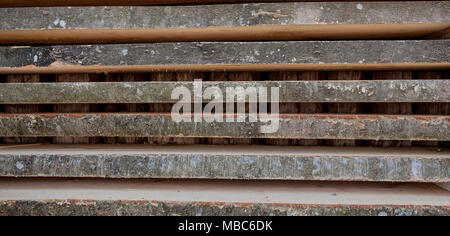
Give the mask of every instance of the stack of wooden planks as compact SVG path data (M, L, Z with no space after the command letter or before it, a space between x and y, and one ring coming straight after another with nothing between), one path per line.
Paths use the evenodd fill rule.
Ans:
M0 177L0 215L450 215L450 193L445 189L450 182L450 110L449 51L450 3L446 1L334 1L221 1L217 0L133 1L92 1L86 0L52 1L7 0L0 3ZM271 133L261 132L262 121L222 122L177 122L171 113L174 103L172 91L180 86L195 91L195 79L201 79L204 88L279 88L279 130ZM202 109L212 100L204 97L197 101ZM244 111L251 112L248 103Z

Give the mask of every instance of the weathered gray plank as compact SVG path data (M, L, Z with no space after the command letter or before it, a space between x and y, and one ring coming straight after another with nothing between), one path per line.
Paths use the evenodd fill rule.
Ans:
M419 41L415 40L401 41L378 41L307 41L295 42L291 41L273 42L221 42L187 43L122 44L106 45L67 45L24 47L14 47L8 46L0 47L0 73L21 73L34 72L38 73L75 72L101 72L191 70L267 70L294 69L367 69L408 68L412 69L435 68L448 69L450 64L449 40L433 40Z
M203 89L214 86L220 88L223 92L223 96L226 97L226 88L234 88L241 87L245 89L264 87L270 92L270 87L278 87L280 91L279 102L450 102L450 81L446 80L392 80L390 81L285 81L269 82L265 81L251 82L202 82ZM178 101L171 98L172 91L178 87L184 87L193 91L193 82L129 82L81 83L6 83L0 85L0 103L7 104L41 104L106 103L173 103ZM203 97L204 102L211 101Z
M87 114L0 114L0 136L8 137L49 136L84 136L161 137L222 137L245 138L294 138L317 139L357 139L380 140L437 140L446 141L450 140L450 116L415 116L385 115L338 115L318 114L280 115L278 132L272 133L261 133L261 126L267 126L271 123L261 121L249 123L248 119L244 122L175 122L169 114L157 114L147 113L133 114L89 113Z
M437 34L450 27L450 4L446 1L425 2L321 2L270 3L186 6L116 7L4 8L0 11L3 20L0 23L0 44L24 45L29 44L78 44L101 43L132 43L202 41L247 41L292 40L345 39L405 39L418 38Z
M246 215L250 216L259 215L394 215L402 216L421 215L449 215L449 193L445 190L429 184L408 183L400 185L393 183L337 183L323 182L319 184L306 181L217 181L195 180L186 181L118 180L104 180L100 179L69 181L62 179L14 179L4 178L0 183L0 215L185 215Z
M138 29L161 28L200 28L217 26L230 27L264 25L289 25L348 24L429 23L446 23L450 26L450 3L446 1L425 1L421 2L365 2L361 3L349 2L298 2L243 4L211 5L181 6L131 7L64 7L42 8L0 8L0 15L4 18L0 23L0 30L25 30L48 29Z
M2 0L0 3L0 7L22 7L45 6L142 6L175 5L209 4L228 3L246 3L259 2L261 1L249 0L135 0L131 1L127 0L67 0L63 1L55 0L48 0L44 1L40 0ZM326 0L265 0L261 2L322 2L320 1L326 2ZM353 2L357 0L334 0L334 2ZM377 1L379 2L388 1L386 0L365 0L365 2ZM409 0L412 1L424 1L422 0Z
M360 148L356 147L346 148L314 147L232 146L224 146L171 146L127 145L114 146L108 145L41 145L28 147L17 147L0 146L0 176L7 177L85 177L108 178L138 178L225 179L317 180L338 181L372 181L405 182L450 182L449 170L450 166L450 151L441 147L439 152L431 148Z
M119 200L115 201L101 200L72 200L16 200L0 201L0 214L11 216L120 216L213 216L221 215L222 216L448 216L450 212L448 205L444 206L426 205L421 206L401 205L359 205L355 204L343 205L328 205L306 204L301 205L285 204L238 203L204 202L178 202L156 201L147 201L139 200L133 201Z

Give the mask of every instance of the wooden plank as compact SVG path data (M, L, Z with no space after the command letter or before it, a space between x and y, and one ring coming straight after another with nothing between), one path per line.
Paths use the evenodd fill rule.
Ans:
M379 140L413 140L450 141L449 116L419 116L413 115L409 116L393 115L346 115L312 114L279 115L279 123L263 122L259 120L255 122L246 121L242 122L225 122L226 118L232 118L236 116L224 117L224 122L177 122L168 114L160 114L144 113L132 114L120 113L116 114L106 113L79 113L75 114L0 114L0 136L6 137L75 136L94 137L98 136L117 137L209 137L232 138L294 138L317 139L356 139ZM277 123L279 130L273 133L262 133L261 127L273 124L275 128Z
M426 68L441 69L448 69L450 64L449 40L434 40L382 41L377 41L305 41L295 42L291 41L269 42L225 42L179 43L129 44L99 45L58 45L52 46L18 47L8 46L0 47L0 73L27 73L112 72L181 71L193 71L244 70L260 71L283 70L334 70L357 69L361 70L370 69L422 69Z
M437 38L448 39L446 36L442 37L442 32L450 25L446 23L426 23L424 24L370 24L320 25L308 25L268 26L226 27L189 28L149 29L103 29L93 30L89 29L61 30L16 30L0 31L0 45L42 45L65 44L132 43L171 42L196 42L201 41L205 42L220 41L245 41L314 40L385 39L421 39L425 37L428 39L435 39Z
M338 183L328 182L322 183L303 181L217 181L195 180L186 181L120 180L89 179L85 180L41 179L14 179L2 178L0 182L0 214L5 215L192 215L241 215L253 216L258 215L403 215L439 215L446 216L450 214L449 192L431 184L408 183L399 185L394 183Z
M247 41L292 40L343 39L403 39L424 37L437 34L450 27L449 19L450 4L446 1L423 2L366 2L362 3L344 2L311 2L213 5L187 6L123 7L95 7L11 8L0 8L0 15L5 17L0 23L0 44L77 44L100 43L130 43L204 41Z
M316 2L327 1L325 0L261 0L257 1L253 0L135 0L131 1L127 0L67 0L63 1L53 0L48 0L44 1L40 0L2 0L0 3L0 7L20 7L49 6L142 6L175 5L211 4L234 3L270 2ZM356 0L334 0L334 2L356 2ZM365 0L365 2L377 1L378 2L389 1L387 0ZM417 1L424 1L422 0L408 0L412 2Z
M270 88L277 87L280 91L279 102L286 103L313 102L394 102L450 102L450 81L446 80L390 80L380 81L370 80L346 81L347 77L340 77L341 81L281 81L233 82L215 82L203 81L202 85L204 90L210 87L219 87L223 92L223 96L226 97L226 89L231 88L235 89L240 87L244 89L266 87L270 93ZM193 82L92 82L88 83L78 82L76 83L5 83L0 86L0 104L62 104L85 103L173 103L179 101L170 97L175 88L184 87L190 90L193 98ZM203 103L211 100L203 98ZM344 111L348 113L358 113L350 111ZM247 102L250 97L245 97ZM281 113L287 112L281 109Z
M240 4L212 5L182 6L136 7L44 7L22 8L6 8L0 9L0 14L6 18L0 23L0 30L30 30L59 29L138 29L161 28L190 28L255 26L256 25L305 25L328 24L386 24L445 23L449 25L450 18L448 14L450 7L449 1L425 1L417 2L399 1L397 2L365 2L361 3L347 2L295 2Z
M309 147L287 146L282 147L268 146L236 145L232 147L221 145L173 145L169 146L141 145L55 145L24 146L0 147L0 176L7 177L77 177L114 178L156 178L207 179L232 179L311 180L346 181L428 182L450 182L450 176L448 170L450 166L450 150L442 148L438 152L436 148L377 148L355 147Z

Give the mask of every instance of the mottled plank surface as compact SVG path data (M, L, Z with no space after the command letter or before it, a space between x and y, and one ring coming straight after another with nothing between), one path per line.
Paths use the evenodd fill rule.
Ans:
M450 64L449 40L436 40L380 41L307 41L295 42L291 41L275 42L227 42L183 43L129 44L99 45L59 45L51 46L19 47L5 46L0 48L0 73L53 72L72 71L95 71L99 72L112 71L141 70L145 71L160 70L222 70L239 69L262 70L287 69L307 69L384 68L398 68L407 67L418 69L425 67L448 69Z
M265 0L261 1L249 0L135 0L131 1L127 0L67 0L63 1L55 0L48 0L44 1L40 0L3 0L0 3L0 7L22 7L45 6L138 6L179 5L208 4L231 3L241 3L264 2L290 2L294 1L297 2L326 2L326 0ZM334 2L354 2L357 0L336 0ZM365 2L377 1L379 2L388 1L386 0L366 0ZM413 2L420 0L409 0Z
M450 150L442 148L378 148L342 147L338 148L326 147L311 147L235 146L185 145L169 146L135 145L40 145L23 147L19 146L0 146L0 176L19 177L85 177L108 178L143 178L218 179L256 179L356 181L423 182L450 182L450 176L448 171L450 167Z
M248 203L242 204L238 203L206 202L179 202L157 201L147 201L143 200L135 201L120 200L116 201L108 200L17 200L9 200L7 201L0 201L0 215L11 216L181 216L282 216L448 216L450 212L449 206L431 206L425 205L421 206L401 205L330 205L304 204L300 205L286 204L254 204Z
M202 82L203 90L212 87L220 88L225 101L227 88L254 88L256 92L261 87L267 88L270 93L270 88L277 87L280 91L279 102L412 102L450 102L450 80L391 80L389 81L280 81L268 82L264 81L254 82ZM8 83L0 85L0 103L7 104L49 104L72 103L173 103L179 100L172 99L171 95L174 89L182 87L190 89L193 101L193 82L125 82L85 83L79 82L77 83ZM203 97L204 102L212 100ZM247 95L245 101L250 100Z
M280 181L198 181L193 180L187 181L111 180L70 180L54 179L50 180L34 179L7 179L0 180L0 214L5 215L449 215L450 193L436 186L425 184L351 183Z
M0 15L4 17L0 24L0 30L64 29L137 29L160 28L200 28L216 26L230 27L264 25L293 25L316 24L357 24L418 23L450 23L450 3L446 1L425 1L421 2L322 2L268 3L214 5L180 6L132 7L75 7L69 8L65 7L47 8L6 8L0 9Z
M440 36L450 25L449 13L450 5L447 1L423 2L322 2L270 3L183 6L125 7L104 7L0 8L0 15L5 17L0 23L0 45L25 45L36 44L40 45L71 44L176 42L247 41L306 40L393 39L448 38Z
M63 136L70 136L153 137L218 137L241 138L280 138L347 139L390 140L413 140L446 141L450 140L450 116L421 116L413 115L409 116L393 115L339 115L317 114L279 115L279 129L274 133L262 133L261 127L270 125L270 122L251 122L247 119L243 122L220 122L192 122L175 122L169 114L140 113L140 114L85 113L73 114L66 113L62 114L0 114L0 136L9 137Z

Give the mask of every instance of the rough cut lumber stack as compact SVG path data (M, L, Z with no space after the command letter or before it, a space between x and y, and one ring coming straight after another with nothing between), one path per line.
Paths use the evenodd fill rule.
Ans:
M450 182L450 86L448 70L450 66L448 30L450 26L450 3L446 1L352 2L267 1L263 3L244 1L134 1L133 6L127 1L16 1L0 2L0 166L0 215L450 215L450 194L445 188ZM260 132L261 122L175 122L170 112L174 102L170 93L177 87L194 88L194 79L202 79L204 88L211 86L226 88L280 87L280 130L269 134Z

